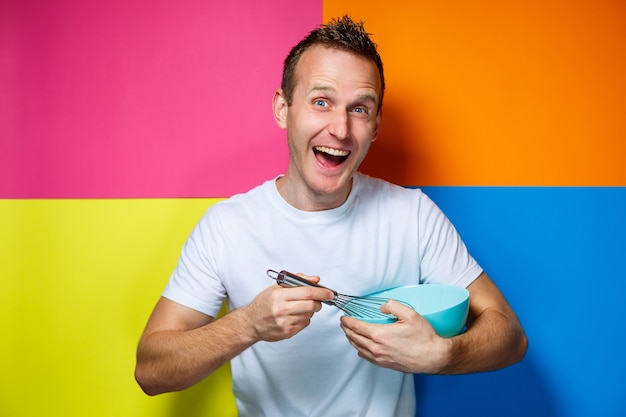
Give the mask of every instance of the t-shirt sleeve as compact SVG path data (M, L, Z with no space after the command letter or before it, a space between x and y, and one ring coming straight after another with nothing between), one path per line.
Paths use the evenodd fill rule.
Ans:
M213 317L217 315L226 296L226 292L215 271L214 253L213 249L218 242L215 237L217 233L211 233L212 225L211 210L209 210L196 226L184 244L176 267L171 275L168 283L162 294L166 298Z
M419 223L420 267L421 283L440 283L468 287L483 271L474 258L470 255L466 246L455 228L438 206L423 193L420 204L418 218Z

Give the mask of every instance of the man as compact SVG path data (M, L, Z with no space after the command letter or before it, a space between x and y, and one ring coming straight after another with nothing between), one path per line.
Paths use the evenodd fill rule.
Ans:
M286 130L290 155L287 173L252 190L212 206L193 231L183 249L180 261L148 322L138 347L136 378L145 392L152 395L187 388L231 360L234 392L240 416L412 416L416 412L412 373L449 374L494 370L519 361L525 354L527 340L518 320L498 289L472 258L447 218L421 191L400 187L356 172L379 133L384 85L383 64L363 26L345 16L313 31L291 51L286 60L281 88L274 93L273 110L277 125ZM361 294L406 284L439 282L467 287L470 292L470 312L467 332L453 338L440 338L424 318L401 303L390 301L382 309L398 317L396 324L373 325L343 315L337 309L320 304L334 297L328 289L305 287L284 288L270 282L264 271L271 268L307 272L302 276L344 293ZM215 318L225 298L231 311L222 317Z

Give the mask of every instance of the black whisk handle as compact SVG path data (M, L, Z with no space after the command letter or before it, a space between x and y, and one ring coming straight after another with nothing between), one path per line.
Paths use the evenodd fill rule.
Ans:
M307 280L287 271L283 270L279 272L269 269L266 274L271 278L277 281L277 283L283 286L291 287L300 286L308 286L312 287L327 288L320 285Z
M287 271L283 270L279 272L269 269L271 270L267 270L267 275L271 278L277 281L278 284L285 287L289 287L304 286L315 287L327 289L331 291L336 295L338 294L333 290L305 279ZM331 302L324 302L328 304L334 304Z

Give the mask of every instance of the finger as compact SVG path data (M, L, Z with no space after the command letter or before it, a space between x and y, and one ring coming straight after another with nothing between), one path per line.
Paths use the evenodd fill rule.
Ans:
M308 299L312 299L322 301L332 301L335 297L335 293L331 290L325 287L321 286L315 286L319 285L320 277L318 276L311 276L301 273L297 273L296 275L301 278L315 285L312 286L308 286L305 284L299 284L295 286L289 284L287 285L280 283L278 285L284 288L300 288L307 289L305 288L313 289L310 294L305 296L299 295L301 297Z
M364 321L350 316L345 315L340 318L342 327L349 329L354 332L363 335L370 335L375 326L380 326L380 324L376 324L368 323Z
M356 330L358 326L359 322L358 320L352 317L344 315L340 319L340 324L344 332L352 332L356 333Z
M376 348L377 344L367 336L358 333L348 328L343 328L347 339L351 346L357 351L359 356L364 359L375 364L377 363L377 357L372 350Z
M349 329L344 329L344 332L348 341L354 348L360 352L368 350L368 343L372 343L368 338L357 333Z
M326 288L312 287L285 287L283 295L287 301L307 300L320 301L331 301L334 297L334 293Z
M373 326L381 326L374 324L370 324L348 316L342 316L340 320L342 329L350 341L353 341L365 349L371 342Z
M296 275L307 280L316 284L318 284L320 281L320 277L318 276L311 276L301 273L297 273Z
M287 301L285 313L291 315L297 316L298 315L311 315L311 316L315 313L320 311L322 307L321 302L315 300L297 299L295 300Z

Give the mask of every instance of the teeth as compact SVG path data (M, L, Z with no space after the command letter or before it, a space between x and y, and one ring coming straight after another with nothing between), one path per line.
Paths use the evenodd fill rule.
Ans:
M322 146L316 146L315 149L320 152L326 153L333 156L339 157L343 157L349 155L349 151L344 150L340 150Z

